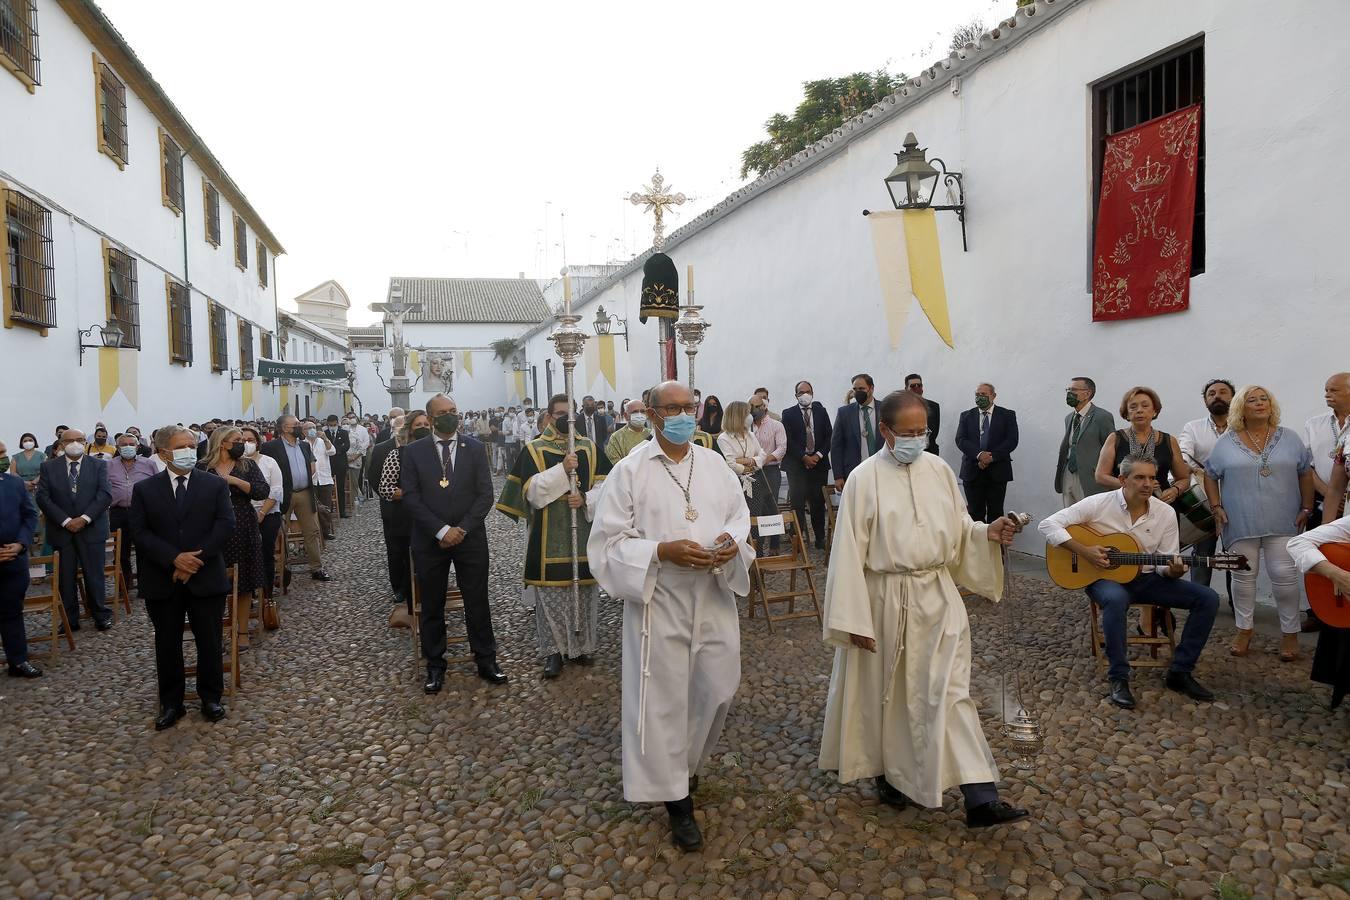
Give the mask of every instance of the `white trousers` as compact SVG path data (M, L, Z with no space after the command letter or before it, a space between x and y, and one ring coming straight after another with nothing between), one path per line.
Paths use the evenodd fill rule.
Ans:
M1302 594L1299 568L1286 548L1291 536L1283 535L1239 540L1225 550L1246 556L1251 571L1232 571L1232 596L1237 627L1245 630L1253 628L1256 587L1263 557L1274 592L1280 619L1281 631L1286 634L1298 633L1300 629L1300 602Z

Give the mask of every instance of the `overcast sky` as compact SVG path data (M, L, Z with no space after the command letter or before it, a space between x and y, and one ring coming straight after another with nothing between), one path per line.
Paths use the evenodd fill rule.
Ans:
M669 188L695 196L672 220L675 228L739 187L739 152L764 136L763 123L773 112L792 112L806 80L883 67L911 73L945 55L953 26L979 16L988 27L1013 13L1015 0L950 0L776 4L692 1L680 3L588 2L579 3L304 0L98 0L106 13L285 245L276 270L281 303L331 277L343 284L353 300L351 325L373 322L367 304L383 299L389 276L503 276L556 274L564 261L576 264L629 258L650 244L650 222L625 199L660 166Z

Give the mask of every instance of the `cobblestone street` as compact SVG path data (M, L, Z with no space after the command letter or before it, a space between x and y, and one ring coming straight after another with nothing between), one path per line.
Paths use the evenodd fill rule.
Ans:
M221 724L206 724L194 709L178 727L156 734L152 641L143 606L107 634L83 628L76 653L44 661L45 678L0 683L1 895L23 897L260 897L731 896L735 897L1350 897L1346 715L1327 711L1327 690L1308 681L1310 639L1299 663L1280 664L1268 629L1243 661L1226 655L1233 621L1225 606L1197 674L1220 700L1200 706L1162 689L1160 670L1136 671L1137 711L1119 711L1105 701L1106 678L1088 652L1084 599L1023 575L1012 582L1024 630L1019 646L1027 689L1046 730L1048 747L1033 772L1017 773L998 730L998 675L1008 655L1004 614L983 600L972 601L975 689L1004 779L1004 797L1033 811L1030 821L991 832L967 831L955 790L943 810L897 812L878 804L872 785L841 785L814 767L831 663L814 620L769 632L761 620L742 620L743 681L718 757L696 797L707 846L688 856L671 847L663 809L624 803L619 771L619 604L602 610L602 648L596 665L543 683L533 651L534 619L518 603L521 536L501 514L491 514L494 623L510 685L494 689L453 665L443 694L425 697L406 633L385 626L390 606L377 510L370 504L347 521L327 552L332 584L317 586L301 571L282 607L283 628L256 639L244 659L244 687Z

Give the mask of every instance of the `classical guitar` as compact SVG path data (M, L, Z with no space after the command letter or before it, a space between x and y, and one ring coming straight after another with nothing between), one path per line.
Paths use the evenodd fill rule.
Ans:
M1063 546L1047 546L1046 563L1051 580L1059 586L1068 589L1081 589L1098 580L1105 579L1124 584L1130 582L1139 574L1141 566L1167 567L1177 555L1186 566L1200 566L1213 569L1248 570L1247 557L1236 554L1219 554L1210 556L1151 553L1144 553L1132 535L1122 533L1102 534L1085 525L1070 525L1067 529L1072 539L1086 546L1106 548L1112 567L1102 570L1085 558Z
M1310 606L1324 624L1339 628L1350 628L1350 597L1338 594L1332 582L1327 578L1310 572L1305 577L1305 588ZM1342 543L1327 543L1318 548L1330 563L1342 569L1350 570L1350 544Z

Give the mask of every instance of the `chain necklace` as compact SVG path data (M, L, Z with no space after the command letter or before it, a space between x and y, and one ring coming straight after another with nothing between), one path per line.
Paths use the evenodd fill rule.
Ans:
M1329 458L1336 459L1338 451L1346 436L1348 431L1350 431L1350 415L1347 415L1346 424L1338 428L1337 423L1337 415L1333 410L1330 420L1330 426L1333 438Z
M680 485L679 480L675 475L670 464L662 457L657 457L666 473L683 494L686 503L685 518L691 522L695 521L699 514L692 504L690 491L694 466L692 449L688 452L689 464L689 472L685 485Z
M1133 427L1126 429L1129 445L1131 455L1144 455L1150 458L1155 458L1154 448L1157 436L1157 433L1151 426L1147 440L1141 445L1137 438Z
M1227 423L1225 423L1224 429L1220 429L1215 422L1212 416L1207 419L1208 424L1216 438L1221 436L1227 429Z
M1260 444L1256 449L1262 465L1258 473L1264 477L1268 477L1272 474L1272 470L1268 462L1269 452L1271 448L1271 437L1275 430L1267 426L1265 434ZM1248 432L1253 445L1257 444L1256 436L1253 430Z

